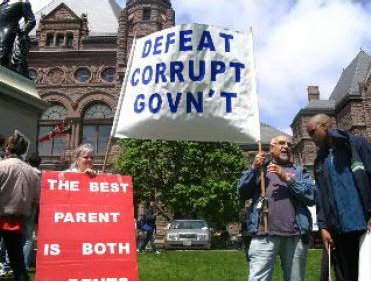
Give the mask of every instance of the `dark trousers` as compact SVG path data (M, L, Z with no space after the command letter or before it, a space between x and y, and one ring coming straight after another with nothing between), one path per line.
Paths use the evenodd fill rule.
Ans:
M360 236L365 232L352 232L348 233L338 234L332 236L334 243L335 250L333 251L335 266L335 270L336 280L354 281L358 281L358 273L359 251L359 242Z
M12 270L13 270L14 280L19 281L24 281L29 279L25 266L24 262L23 247L23 234L21 233L9 232L5 231L1 231L1 235L4 241L6 249L8 253L9 258Z
M329 261L328 254L325 248L323 248L321 264L320 282L321 281L329 281ZM335 274L336 280L339 281L345 280L342 275L342 271L341 270L335 254L333 250L331 253L331 267Z
M248 235L243 235L242 237L244 250L246 259L246 261L249 261L249 257L248 254L252 237Z
M153 252L155 252L157 251L155 243L155 230L151 231L147 231L145 232L146 234L144 238L139 242L139 251L141 251L145 250L148 243L149 242L150 242Z

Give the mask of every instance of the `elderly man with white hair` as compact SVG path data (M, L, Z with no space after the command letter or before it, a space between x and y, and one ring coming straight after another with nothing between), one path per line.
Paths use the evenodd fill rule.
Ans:
M247 232L253 237L251 243L248 255L250 268L249 275L249 280L271 280L277 255L280 256L285 280L304 280L307 252L309 245L309 240L308 236L312 226L312 219L307 207L315 204L315 193L314 182L310 175L304 168L295 165L290 161L291 149L291 144L287 136L276 136L271 141L269 154L262 152L257 154L251 168L243 174L238 184L238 190L242 200L252 199L252 204L246 216ZM265 170L266 196L268 208L268 227L266 231L263 225L263 209L260 184L261 180L260 173L261 169Z

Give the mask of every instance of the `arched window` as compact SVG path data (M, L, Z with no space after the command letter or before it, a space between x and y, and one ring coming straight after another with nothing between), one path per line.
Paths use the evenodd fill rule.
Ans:
M151 18L151 8L144 8L143 11L143 15L142 19L145 20L150 20Z
M53 46L54 42L54 34L50 33L48 34L47 35L46 42L46 46L49 47Z
M69 32L68 34L67 32L66 41L66 47L71 48L73 47L73 34Z
M45 110L41 117L40 121L38 138L45 136L53 130L57 124L59 124L64 121L65 117L66 117L67 111L65 107L61 105L56 104ZM38 151L41 156L59 156L63 153L65 149L66 141L65 137L57 137L50 140L42 142L38 144Z
M83 127L82 142L83 144L88 143L92 145L95 149L95 153L99 155L103 155L105 154L112 125L113 119L113 113L110 107L105 104L101 103L97 103L88 107L85 112L83 116Z
M59 46L64 46L64 35L62 34L57 34L56 41L56 45Z

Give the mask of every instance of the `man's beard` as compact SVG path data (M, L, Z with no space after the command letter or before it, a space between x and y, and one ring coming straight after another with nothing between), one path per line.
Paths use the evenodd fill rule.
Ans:
M288 153L280 153L279 157L278 161L277 159L278 164L286 164L290 162L290 157Z

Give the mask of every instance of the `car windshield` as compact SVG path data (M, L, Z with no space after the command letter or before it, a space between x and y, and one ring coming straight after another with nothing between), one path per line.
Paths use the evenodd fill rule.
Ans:
M170 229L207 229L207 225L205 221L175 221L170 224Z

